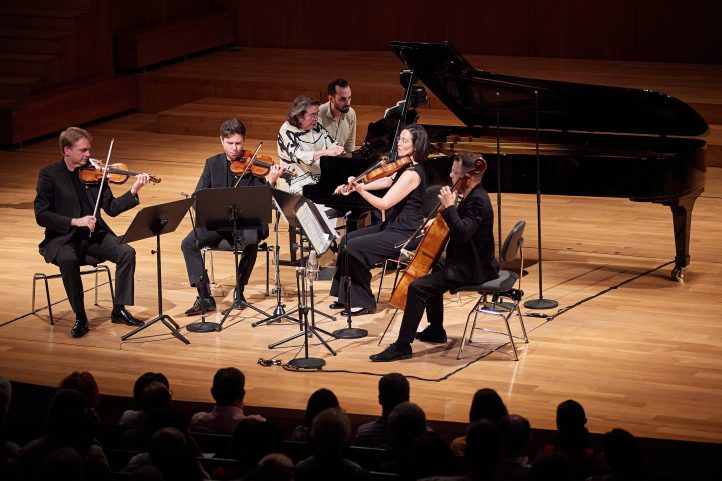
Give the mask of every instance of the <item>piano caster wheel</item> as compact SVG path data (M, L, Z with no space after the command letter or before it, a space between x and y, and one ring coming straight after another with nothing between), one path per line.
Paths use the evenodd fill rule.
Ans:
M687 267L676 267L672 270L671 275L672 279L678 282L683 282L686 278Z

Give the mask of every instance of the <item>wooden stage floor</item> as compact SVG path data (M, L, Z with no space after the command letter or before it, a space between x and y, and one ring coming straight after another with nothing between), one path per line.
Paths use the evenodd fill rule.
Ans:
M53 137L0 153L5 179L0 188L0 246L0 373L18 381L52 386L73 369L92 371L105 394L130 395L135 377L148 370L164 372L171 381L175 398L209 402L211 377L218 367L237 366L247 375L247 404L303 410L308 395L319 387L333 388L348 413L374 414L378 412L376 385L380 375L394 370L411 377L413 400L423 407L430 419L465 422L472 393L483 386L497 389L511 411L528 417L535 428L553 429L556 404L572 397L586 406L589 430L599 433L620 426L639 436L722 442L722 324L720 315L722 292L722 168L708 168L706 189L695 206L691 244L692 263L685 283L675 283L669 277L674 251L671 213L667 207L618 199L548 196L543 199L544 297L560 301L553 320L525 316L530 344L519 343L520 361L514 362L503 336L479 333L477 343L466 348L460 361L456 359L465 317L475 299L446 297L446 326L451 340L444 346L415 343L413 359L384 365L368 362L368 355L380 350L377 339L394 311L384 302L377 314L354 319L354 325L369 330L367 339L330 341L338 356L331 356L316 340L310 344L311 355L328 361L322 372L292 372L277 366L263 367L256 363L260 357L288 361L302 353L299 341L271 351L266 345L299 331L291 322L253 328L250 323L259 319L246 310L230 318L220 333L184 333L192 343L184 346L159 324L124 343L119 338L130 329L109 322L110 300L106 286L101 287L100 307L92 307L91 292L86 298L92 331L79 341L69 336L74 317L66 301L55 306L56 325L50 327L46 310L8 322L30 311L31 281L34 272L56 272L56 268L45 264L36 249L43 232L35 223L32 208L38 168L57 158L57 140ZM174 200L194 188L205 158L219 151L217 138L157 133L158 115L136 114L91 125L96 156L103 157L111 137L116 138L113 160L127 163L132 170L147 171L162 178L162 182L141 191L141 207ZM194 301L195 291L189 288L179 244L191 227L187 218L176 232L163 236L163 308L183 327L193 321L182 314ZM538 296L537 227L534 196L504 195L504 234L519 218L527 221L524 288L527 299ZM142 319L157 315L155 240L137 241L136 304L132 311ZM229 254L215 255L216 284L213 292L222 307L229 304L233 287L232 262ZM265 257L260 255L246 297L260 309L272 309L276 299L264 297ZM294 269L282 266L283 297L288 309L295 305ZM327 311L329 281L315 282L317 308ZM109 221L116 233L124 233L137 209ZM251 132L247 146L265 140L263 152L275 156L273 139L256 139ZM344 326L344 320L319 320L319 326L331 331ZM280 226L283 257L288 258L286 225ZM64 297L60 280L52 281L54 299ZM380 272L375 272L374 287L378 285ZM392 342L398 322L387 341ZM124 186L112 189L122 194Z

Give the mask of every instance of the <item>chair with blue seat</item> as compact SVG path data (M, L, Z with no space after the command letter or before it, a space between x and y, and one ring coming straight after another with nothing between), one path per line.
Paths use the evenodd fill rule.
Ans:
M111 298L114 302L114 291L109 267L101 263L102 261L90 255L85 255L81 266L87 266L92 268L80 271L81 276L89 274L95 274L94 298L94 305L98 307L98 274L102 272L106 273L108 277L108 282ZM61 278L61 273L49 275L45 273L35 273L33 277L32 302L32 309L31 313L36 313L45 307L36 308L36 284L39 279L44 281L50 324L54 326L54 319L52 311L52 305L65 301L67 297L54 303L51 303L48 280Z
M469 334L468 343L473 342L473 334L475 329L497 332L482 328L477 328L477 319L480 314L499 316L504 320L508 337L513 349L514 360L518 360L518 354L515 342L510 328L509 319L515 312L518 316L522 332L522 340L528 344L528 339L521 311L519 306L523 295L521 288L521 280L523 272L523 234L525 226L525 221L519 221L512 229L505 239L499 257L502 267L512 261L520 258L520 265L519 272L501 269L498 273L498 277L481 284L463 286L452 290L452 294L464 292L477 292L480 296L467 317L457 359L460 359L466 340L466 336L471 318L473 313L473 321Z

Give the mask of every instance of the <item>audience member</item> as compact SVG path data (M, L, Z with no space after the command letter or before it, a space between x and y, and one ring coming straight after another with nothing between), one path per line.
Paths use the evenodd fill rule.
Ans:
M575 481L572 465L567 455L562 452L546 452L537 457L531 467L529 473L529 481Z
M48 480L59 481L82 481L86 479L94 481L97 479L86 476L82 457L75 448L66 446L53 450L42 460L38 469L38 481L44 481Z
M210 477L203 469L196 457L198 452L188 444L187 435L175 428L162 428L153 435L151 442L149 454L152 463L163 475L164 479L175 481L199 481L203 479L210 479Z
M598 473L603 464L591 446L589 440L589 432L585 426L587 421L584 409L578 401L568 400L558 404L556 416L557 436L555 443L544 447L544 452L549 453L557 451L563 452L571 463L576 479L583 480L590 475Z
M272 453L267 455L259 461L254 471L250 477L250 481L294 481L294 466L292 460L283 454L277 453Z
M382 408L381 416L375 420L364 424L358 427L355 440L353 445L378 448L388 448L390 441L390 435L388 427L388 417L392 410L400 403L409 401L410 397L410 386L408 381L402 374L396 373L389 373L380 378L378 385L378 401Z
M311 434L312 444L314 455L298 463L296 470L296 480L301 481L334 481L341 480L348 481L365 480L370 479L369 473L357 464L343 457L343 453L349 442L351 433L351 425L347 416L339 408L329 408L318 414L312 422Z
M41 469L45 460L57 449L67 447L74 448L83 459L85 477L89 479L100 479L105 477L109 471L108 462L102 449L94 439L93 429L94 425L93 419L87 411L84 397L77 391L70 389L61 389L54 396L47 414L45 432L43 436L28 443L21 451L19 457L19 464L26 477L30 479L37 479L42 476Z
M215 374L211 391L212 396L216 403L211 412L198 412L193 415L190 422L190 430L197 432L206 432L220 434L232 434L240 421L248 417L254 418L260 421L266 421L263 417L256 415L247 416L244 412L245 376L241 371L233 367L219 369Z
M416 437L412 445L410 461L411 470L409 479L414 480L434 476L448 476L454 474L454 459L448 444L438 434L431 432L424 432Z
M96 422L100 422L96 409L100 402L100 393L98 385L92 374L86 371L81 372L75 371L60 381L58 389L73 389L80 393L83 397L85 402L86 410Z
M490 388L482 388L475 392L470 408L469 417L469 423L484 419L496 424L505 416L509 414L503 401L496 391ZM460 437L453 440L451 444L452 453L457 456L463 456L465 451L466 442L465 437Z
M167 386L161 382L155 381L145 387L140 395L139 402L143 415L143 423L127 430L124 434L125 443L127 448L142 451L148 451L150 444L150 440L157 430L164 427L175 427L183 432L187 432L187 426L181 415L172 407L171 394Z
M646 479L646 472L645 465L641 451L635 437L630 433L622 429L617 428L604 434L604 453L606 464L612 473L604 476L594 476L587 479L590 481L640 481Z
M0 376L0 479L13 481L20 478L20 469L17 462L17 457L20 450L19 446L15 443L7 439L6 422L8 417L12 395L12 387L8 379L4 376Z
M231 457L239 462L228 467L221 467L213 472L212 476L214 480L245 479L261 459L268 454L282 451L282 435L280 430L273 422L261 421L252 417L247 417L239 422L233 434L231 445Z
M379 466L380 471L400 474L404 478L410 478L413 472L412 459L413 446L416 438L427 431L425 413L418 405L411 402L401 402L389 413L388 424L391 437L390 450L393 455L393 459Z
M133 389L133 394L135 402L139 409L137 410L127 410L123 412L119 421L119 425L129 428L141 426L145 421L145 414L140 407L142 402L141 398L144 389L153 382L159 382L166 386L170 394L171 392L169 382L166 376L161 373L151 372L146 372L139 377L135 382Z
M332 408L339 408L340 405L336 396L331 390L325 388L321 388L312 393L308 400L305 414L304 425L296 426L292 434L291 441L306 442L310 441L310 430L315 416L325 409Z
M528 457L524 455L524 451L531 438L531 429L529 421L521 416L512 414L504 417L498 423L504 443L504 451L495 478L498 481L526 481L528 477L528 472L530 468Z

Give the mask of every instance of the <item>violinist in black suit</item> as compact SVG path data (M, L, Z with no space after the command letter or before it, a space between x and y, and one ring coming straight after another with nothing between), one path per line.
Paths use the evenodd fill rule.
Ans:
M220 141L224 152L207 159L195 191L208 188L256 186L269 184L275 186L276 181L282 172L282 168L275 164L264 178L257 177L250 171L240 179L230 169L230 163L242 157L246 130L245 125L237 119L224 121L220 128ZM196 287L199 293L192 307L185 311L187 316L199 315L202 311L202 303L205 303L205 312L216 310L216 303L212 296L208 279L200 280L204 274L204 267L200 249L206 246L216 247L224 239L233 244L232 232L211 231L197 225L198 246L193 230L183 240L181 246L189 278L190 285ZM242 234L241 243L243 250L239 265L239 283L242 292L234 292L234 298L239 295L241 300L245 301L243 289L248 282L256 260L259 241L266 238L269 234L268 227L264 226L262 230L245 229Z
M111 321L141 327L142 322L134 318L124 306L134 304L134 286L135 250L126 244L120 244L118 239L102 218L100 208L113 217L139 204L138 191L149 182L149 174L139 174L128 192L116 199L108 186L103 184L98 213L93 215L101 184L85 185L80 181L78 170L89 162L92 137L87 131L76 127L69 127L60 134L59 141L62 159L41 169L39 174L34 205L37 224L45 228L45 238L38 247L46 262L58 265L69 301L76 317L76 322L70 333L74 337L81 337L88 332L88 320L85 312L83 290L80 269L87 254L101 261L107 260L116 263L116 289Z
M449 228L450 235L446 250L445 262L431 273L410 283L402 322L397 340L381 352L370 356L371 361L391 361L410 358L412 354L411 344L415 338L425 342L446 343L447 337L443 325L443 294L455 287L486 282L497 277L499 268L494 251L493 221L494 215L488 194L480 183L487 163L483 160L481 172L462 181L458 192L454 192L448 187L443 187L439 194L441 213ZM475 168L475 161L481 157L477 154L465 152L457 155L450 174L452 185ZM416 332L425 309L429 324L422 332ZM461 195L464 199L456 206L457 195Z

